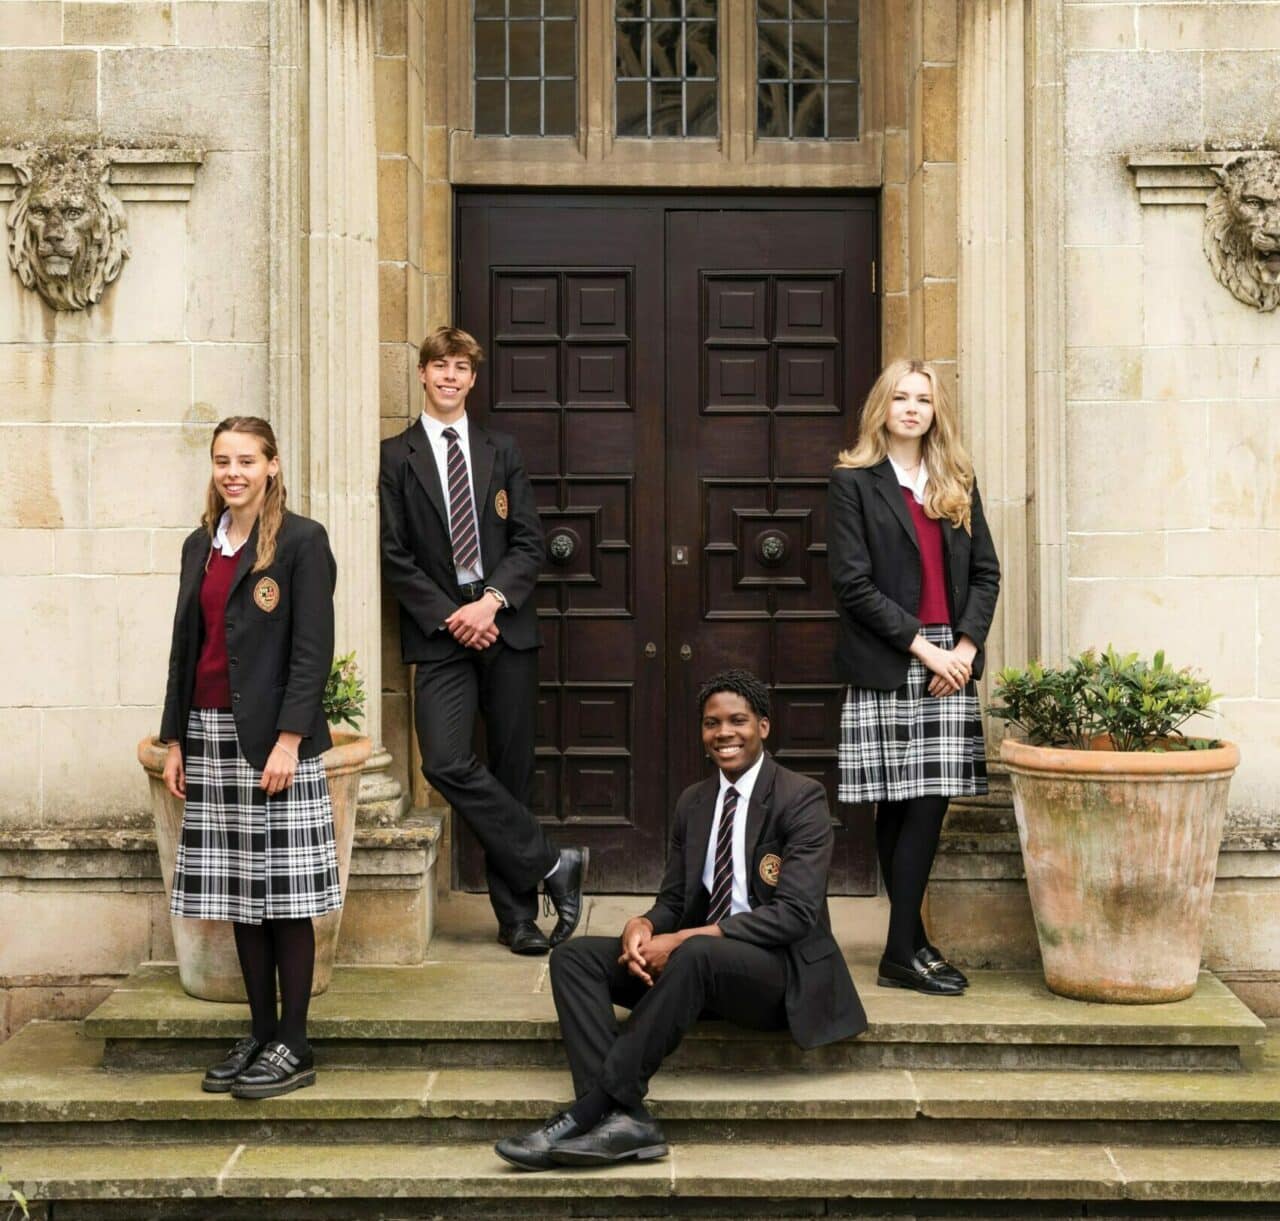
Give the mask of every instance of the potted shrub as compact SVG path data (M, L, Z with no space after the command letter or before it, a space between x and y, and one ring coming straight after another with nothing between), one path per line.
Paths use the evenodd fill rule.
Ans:
M170 917L181 983L187 993L205 1000L241 1002L246 999L230 922ZM357 798L362 767L373 751L368 736L334 729L332 747L323 756L332 805L340 885L345 901L354 833ZM148 736L139 743L137 754L149 780L158 852L167 895L171 887L184 805L167 792L162 777L166 749L156 738ZM330 726L345 724L357 731L366 696L352 652L334 660L322 703ZM331 979L342 915L341 909L315 919L316 955L312 994L317 995L327 990Z
M1215 696L1207 683L1188 670L1169 667L1161 651L1149 662L1108 648L1101 656L1090 650L1057 669L1034 665L1000 672L990 713L1022 729L1027 740L1004 739L1000 757L1011 774L1016 820L1047 985L1053 992L1080 1000L1129 1003L1180 1001L1194 992L1209 915L1230 779L1240 759L1237 746L1214 739L1184 736L1180 729L1193 717L1207 713Z

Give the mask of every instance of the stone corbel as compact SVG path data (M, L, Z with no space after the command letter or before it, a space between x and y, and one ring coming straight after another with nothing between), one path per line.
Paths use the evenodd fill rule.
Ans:
M1234 152L1215 152L1197 150L1136 154L1129 157L1127 165L1134 177L1141 205L1205 205L1219 184L1216 172L1229 160L1241 154Z
M39 294L48 306L59 311L82 311L98 303L109 285L117 278L131 252L128 219L122 205L134 202L188 202L203 152L195 149L133 148L56 144L0 148L0 205L6 205L8 261L24 287Z

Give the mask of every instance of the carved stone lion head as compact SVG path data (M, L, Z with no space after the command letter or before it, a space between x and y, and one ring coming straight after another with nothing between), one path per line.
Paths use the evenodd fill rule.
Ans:
M101 151L61 146L34 150L15 165L19 185L8 213L9 237L9 260L24 286L35 290L56 311L82 310L100 300L107 285L117 277L130 250L123 206L107 184L110 162Z
M1208 202L1203 242L1204 251L1217 279L1239 300L1265 313L1280 306L1280 153L1264 152L1237 156L1216 172L1220 185Z

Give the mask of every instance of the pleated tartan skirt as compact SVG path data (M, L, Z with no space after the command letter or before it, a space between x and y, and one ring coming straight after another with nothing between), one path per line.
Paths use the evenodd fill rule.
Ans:
M177 852L170 909L177 916L258 924L264 920L319 916L342 906L330 798L322 760L318 757L299 761L291 787L270 798L258 785L262 775L242 756L231 712L195 708L189 715L186 767L186 799L181 837Z
M842 710L838 763L839 769L838 800L849 803L905 800L927 796L972 796L988 793L983 733L975 684L971 682L960 692L942 697L931 696L927 689L932 674L913 656L904 685L890 692L849 686ZM948 625L926 625L922 630L927 639L946 650L953 647L952 631Z

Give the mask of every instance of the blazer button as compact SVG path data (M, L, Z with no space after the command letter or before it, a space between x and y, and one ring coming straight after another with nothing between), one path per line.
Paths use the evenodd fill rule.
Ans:
M230 657L229 659L229 663L232 667L238 666L238 657Z
M239 692L233 694L232 698L234 703L240 702L241 696Z
M233 630L235 627L235 622L229 619L225 621L225 628L228 630Z

